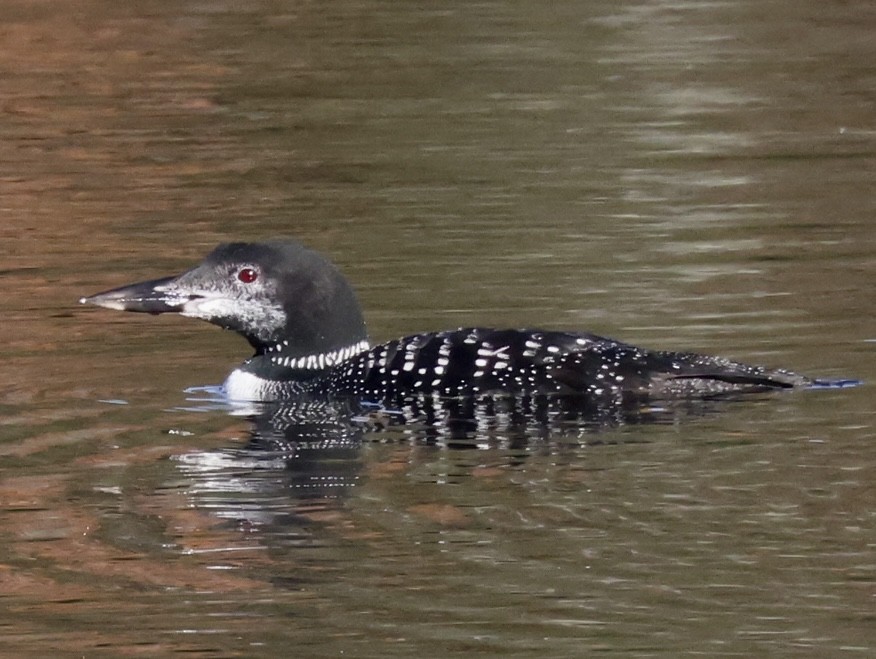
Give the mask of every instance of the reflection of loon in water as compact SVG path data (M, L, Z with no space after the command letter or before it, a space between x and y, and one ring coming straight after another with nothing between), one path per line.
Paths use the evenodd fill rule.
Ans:
M341 408L352 417L379 424L418 420L426 426L458 426L459 431L499 419L511 427L532 421L553 422L569 417L596 422L622 423L627 412L662 401L698 400L727 395L816 386L842 386L845 382L826 383L782 370L774 370L692 353L650 351L587 333L532 330L465 329L417 334L369 348L363 316L352 288L336 268L321 255L291 242L221 244L198 266L178 276L134 284L88 297L80 301L114 309L153 313L176 312L237 331L253 345L256 354L231 373L224 386L228 399L279 403L295 421L284 425L303 435L326 435L320 416L330 410L331 423L347 423L335 415Z
M350 400L317 400L274 401L255 405L231 406L218 395L218 388L198 387L189 390L191 402L246 415L250 424L247 445L183 453L173 457L181 473L191 480L187 490L198 507L245 530L268 529L284 534L299 534L302 542L310 542L309 530L326 510L341 510L352 489L375 472L363 450L363 443L374 439L402 450L406 466L417 456L429 462L430 444L438 449L480 449L497 452L511 465L522 465L543 446L563 452L562 446L599 445L606 441L606 433L591 432L615 425L671 423L688 415L703 416L715 408L709 401L685 402L659 407L592 409L573 405L575 399L563 397L550 406L545 398L539 403L510 399L476 401L472 399L441 401L439 408L407 408L403 412ZM614 436L609 441L643 441L641 435L628 440Z

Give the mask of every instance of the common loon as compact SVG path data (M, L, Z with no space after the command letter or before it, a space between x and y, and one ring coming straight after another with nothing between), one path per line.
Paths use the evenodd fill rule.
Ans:
M416 334L371 347L361 309L351 286L335 266L324 257L294 241L220 244L196 267L180 275L137 283L81 298L80 302L112 309L156 314L174 312L203 320L244 335L256 353L228 376L224 386L229 399L256 401L285 400L299 396L348 396L364 401L388 403L419 397L446 399L522 396L575 396L605 405L652 398L696 398L816 385L820 382L785 370L775 370L693 353L653 351L583 332L473 328Z

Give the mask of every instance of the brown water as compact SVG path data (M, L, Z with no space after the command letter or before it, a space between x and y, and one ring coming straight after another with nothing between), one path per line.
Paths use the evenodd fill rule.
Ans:
M410 656L414 655L869 656L876 652L876 439L872 383L850 390L804 392L728 405L707 416L592 431L580 427L525 441L491 432L466 451L411 435L370 435L358 449L282 465L245 452L251 424L183 389L218 382L247 352L242 340L185 318L129 316L75 306L81 294L187 268L219 240L291 235L333 256L359 290L374 339L469 324L586 329L648 346L711 352L820 375L875 381L876 304L876 10L865 2L333 2L4 2L0 6L0 260L0 654L7 656Z

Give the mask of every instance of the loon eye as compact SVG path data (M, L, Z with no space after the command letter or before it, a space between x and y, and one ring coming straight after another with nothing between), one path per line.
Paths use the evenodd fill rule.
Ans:
M258 279L258 272L253 268L247 267L243 268L237 272L237 276L238 280L246 284L252 283Z

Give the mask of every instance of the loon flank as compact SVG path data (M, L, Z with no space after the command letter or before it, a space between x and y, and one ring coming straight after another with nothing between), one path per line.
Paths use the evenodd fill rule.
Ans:
M300 395L355 397L360 400L386 403L418 397L447 398L525 396L574 396L610 404L649 398L704 397L818 385L817 381L783 370L773 370L700 354L646 350L584 332L471 328L416 334L370 347L361 310L352 288L336 267L321 255L293 241L219 244L198 266L180 275L142 282L82 298L80 302L118 310L151 313L174 312L238 332L249 341L256 353L230 374L224 386L230 399L262 401L290 399Z

